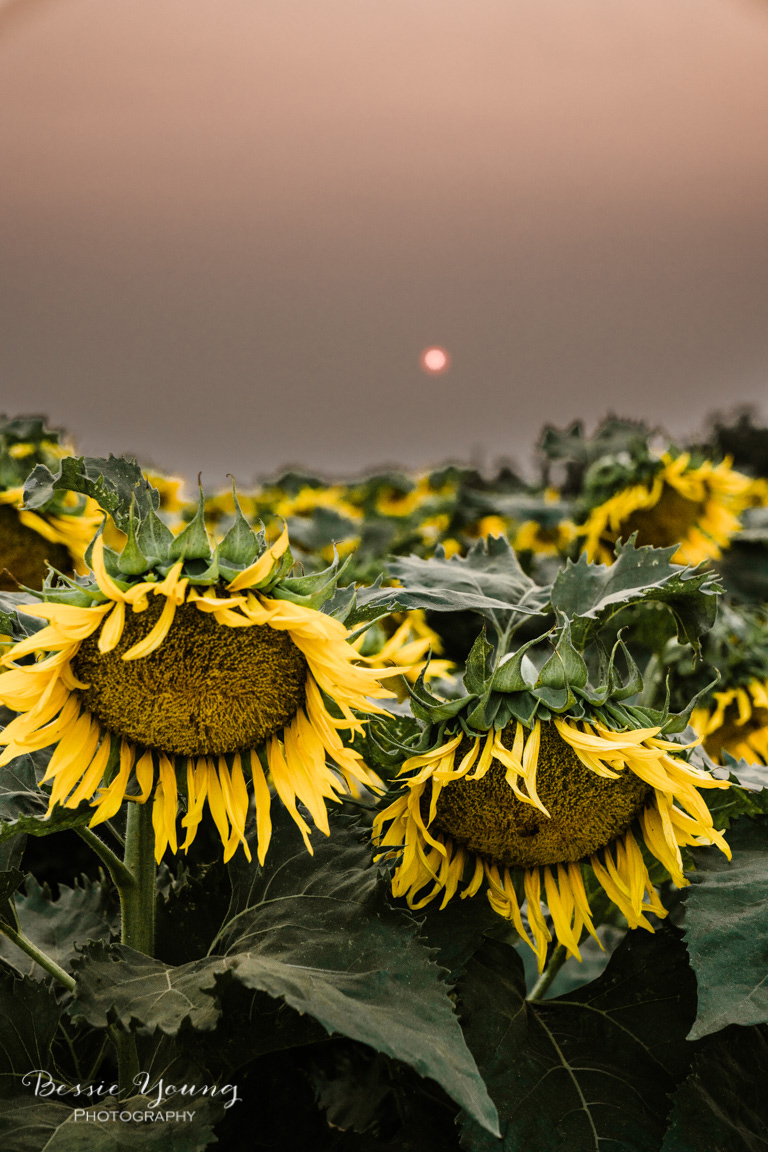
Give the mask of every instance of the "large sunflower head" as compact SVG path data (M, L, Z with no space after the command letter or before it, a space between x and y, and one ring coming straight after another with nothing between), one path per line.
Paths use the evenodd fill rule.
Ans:
M49 565L66 573L85 571L84 552L101 519L97 506L84 495L69 491L51 490L34 507L25 502L25 482L37 467L48 468L55 465L72 450L63 442L61 431L47 428L42 417L31 416L8 420L0 417L0 591L15 591L20 586L40 590Z
M636 535L638 544L665 547L676 545L675 559L680 563L696 564L705 559L717 559L741 526L740 515L752 502L752 480L732 468L728 458L716 464L709 460L694 461L689 453L676 454L668 451L648 460L603 464L603 473L592 475L596 483L586 486L583 501L583 523L579 530L587 556L607 563L617 542Z
M239 510L222 543L212 546L205 524L202 493L196 516L176 538L155 513L158 497L134 464L110 460L99 477L105 504L128 540L119 555L106 547L100 533L88 553L90 571L81 579L46 582L39 605L23 607L26 614L46 620L46 626L15 644L2 661L8 669L0 678L0 701L18 714L2 733L0 764L39 748L54 747L45 779L51 783L50 806L76 807L85 800L94 804L93 825L113 817L124 800L153 803L157 858L178 846L177 817L181 793L183 849L189 849L207 806L215 822L228 858L244 840L250 781L256 804L260 860L264 859L270 836L270 782L298 825L310 851L310 825L296 803L300 801L314 825L328 833L326 802L336 800L352 785L376 785L359 755L343 737L361 733L364 715L381 710L371 700L388 696L379 679L394 672L360 666L342 622L320 610L334 593L339 565L311 576L290 578L292 563L286 530L268 547L264 532L254 534Z
M654 930L648 914L667 915L653 884L664 875L684 885L682 848L712 843L729 853L702 794L730 785L688 762L686 746L668 737L684 728L695 699L677 714L652 705L632 653L619 634L608 657L603 645L617 607L667 602L684 626L678 637L696 643L692 620L715 590L711 575L683 576L688 571L668 563L668 553L647 548L622 552L612 568L581 563L568 566L549 589L536 588L512 567L512 553L496 541L483 569L479 556L434 567L435 580L457 569L451 593L472 575L475 604L486 595L486 626L468 655L464 698L441 700L431 696L422 679L413 691L414 729L389 741L390 762L398 765L393 788L374 821L378 858L392 868L393 893L419 909L439 897L443 908L455 895L472 896L484 887L493 909L512 922L543 964L552 933L541 906L547 905L556 938L577 958L582 930L596 934L587 893L599 886L632 926ZM523 612L526 603L555 618L554 626L518 647L510 643L513 611ZM420 566L420 588L428 586L427 564ZM410 593L407 583L401 600L416 598L415 575ZM702 632L712 623L701 616L697 626ZM688 595L693 614L679 609ZM500 611L506 594L510 610Z

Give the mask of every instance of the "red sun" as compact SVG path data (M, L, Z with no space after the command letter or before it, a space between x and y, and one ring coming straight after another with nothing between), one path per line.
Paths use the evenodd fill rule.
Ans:
M420 365L423 371L430 375L436 375L444 373L450 366L450 357L447 351L443 348L439 346L429 346L421 353L420 360Z

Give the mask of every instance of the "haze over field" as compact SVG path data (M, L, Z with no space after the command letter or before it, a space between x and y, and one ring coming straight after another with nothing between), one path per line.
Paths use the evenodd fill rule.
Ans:
M136 0L120 6L92 0L11 0L0 7L0 373L5 411L43 410L70 428L86 453L130 450L218 485L231 470L243 481L286 464L346 472L386 461L419 466L453 457L527 456L542 422L600 416L609 408L692 432L709 409L764 399L768 371L768 7L753 0L518 0L226 0ZM433 344L450 353L450 370L428 376L419 358Z

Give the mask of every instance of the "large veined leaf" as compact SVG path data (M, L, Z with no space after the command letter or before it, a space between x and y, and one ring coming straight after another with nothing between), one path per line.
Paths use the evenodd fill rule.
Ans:
M732 1026L708 1038L694 1055L690 1072L674 1094L668 1129L660 1152L766 1152L768 1148L768 1100L766 1096L764 1078L768 1068L768 1026L745 1028Z
M370 863L370 850L347 820L335 820L330 838L316 844L313 857L306 852L291 819L279 814L265 869L256 870L240 861L232 869L234 896L230 915L216 947L234 978L245 986L284 1000L297 1011L310 1014L330 1032L338 1032L412 1066L421 1075L432 1078L488 1131L496 1132L496 1113L461 1032L446 985L428 950L417 939L414 922L387 904L384 888Z
M25 508L35 509L43 507L54 495L56 491L73 491L92 497L103 510L110 514L119 528L127 531L133 505L140 520L159 506L159 495L146 479L136 461L111 455L107 458L67 457L62 460L58 471L55 475L44 465L38 464L26 480L24 487Z
M220 1011L214 992L216 973L224 971L224 964L201 960L175 968L124 945L96 943L89 946L75 962L76 989L70 1011L75 1019L83 1019L96 1028L104 1028L113 1020L128 1030L133 1024L174 1036L185 1023L198 1030L210 1030L216 1027Z
M213 1126L222 1109L215 1102L203 1097L189 1099L177 1096L165 1103L161 1109L154 1107L155 1100L137 1096L119 1103L114 1097L101 1098L98 1102L82 1099L70 1105L51 1098L36 1099L25 1096L0 1104L0 1138L5 1148L17 1152L126 1152L157 1148L167 1152L200 1152L214 1142ZM87 1120L82 1113L86 1111L97 1118Z
M616 560L611 566L588 562L586 554L582 554L577 562L568 561L555 578L551 596L553 608L571 620L571 633L576 646L583 646L590 632L624 607L631 604L661 602L673 613L679 641L698 646L700 636L711 628L716 616L719 587L715 573L672 564L671 558L677 548L635 547L632 540L616 547Z
M50 1049L59 1021L60 1009L53 992L45 985L17 976L4 965L0 965L0 1097L6 1097L23 1090L20 1079L32 1069L45 1069L50 1060Z
M445 557L442 547L438 547L433 558L425 560L415 556L399 558L390 562L388 572L401 583L401 588L375 588L358 590L358 605L353 619L368 619L382 611L398 609L426 609L441 612L473 611L481 614L501 632L514 615L539 615L548 602L548 590L534 583L523 571L508 541L501 536L477 542L465 557Z
M331 838L316 845L313 857L307 853L291 819L279 809L264 871L242 861L232 864L233 898L229 914L214 950L219 954L175 968L119 945L91 945L76 966L77 986L71 1012L100 1028L112 1020L169 1033L177 1031L183 1019L201 1030L213 1028L221 1015L214 988L232 979L250 991L262 992L317 1020L328 1031L350 1037L405 1063L439 1083L449 1095L489 1131L496 1131L496 1114L463 1036L440 970L417 937L415 924L387 903L366 847L348 820L337 820Z
M716 848L695 850L696 870L689 875L691 885L683 894L686 910L684 930L691 962L698 984L698 1013L690 1035L692 1039L715 1032L730 1024L751 1025L768 1022L768 820L765 816L754 819L743 817L733 824L726 836L734 854L730 864Z
M40 836L85 825L93 817L93 810L87 801L74 808L64 808L58 804L47 817L49 794L39 786L51 754L49 748L44 750L19 756L0 769L0 843L22 834Z
M448 971L452 979L458 977L471 957L482 945L486 933L501 933L508 927L493 910L488 900L481 893L474 899L452 899L442 911L437 900L419 914L424 917L419 926L419 936L431 948L436 949L435 961Z
M554 1001L526 1003L522 963L512 947L489 939L469 964L460 988L467 1037L499 1111L504 1143L494 1142L471 1121L464 1124L463 1144L473 1152L519 1152L523 1149L555 1152L658 1152L669 1107L668 1094L686 1072L690 1052L684 1038L694 1013L695 991L684 948L673 932L668 929L653 937L641 931L630 932L615 952L604 974L592 983Z
M60 883L58 899L54 900L47 886L39 884L31 874L26 879L25 894L15 896L16 911L23 934L61 967L68 970L75 955L75 946L91 940L107 939L119 926L119 913L113 891L98 881L85 878L71 888ZM0 956L19 971L36 979L45 979L44 970L7 939L0 935Z

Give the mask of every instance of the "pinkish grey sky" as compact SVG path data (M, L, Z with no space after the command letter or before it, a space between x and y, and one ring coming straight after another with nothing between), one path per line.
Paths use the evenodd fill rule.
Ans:
M42 410L71 430L83 452L129 451L217 486L231 470L241 482L289 463L345 473L387 461L421 467L450 458L527 457L543 421L595 420L609 409L694 431L708 410L768 398L768 5L760 0L168 0L0 0L0 408L8 412ZM449 373L429 377L419 367L420 353L431 343L443 344L453 359Z

